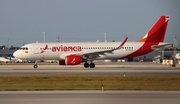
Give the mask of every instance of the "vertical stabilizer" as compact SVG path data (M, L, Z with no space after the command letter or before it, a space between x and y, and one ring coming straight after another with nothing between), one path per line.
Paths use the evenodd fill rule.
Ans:
M161 16L158 20L153 26L142 39L138 40L138 42L164 42L165 35L167 26L168 24L169 16Z

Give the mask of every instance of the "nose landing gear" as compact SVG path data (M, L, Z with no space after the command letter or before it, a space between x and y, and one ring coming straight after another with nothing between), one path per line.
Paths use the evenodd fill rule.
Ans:
M35 69L38 68L37 61L35 61L34 67Z
M38 66L37 64L34 64L34 67L35 69L39 67Z

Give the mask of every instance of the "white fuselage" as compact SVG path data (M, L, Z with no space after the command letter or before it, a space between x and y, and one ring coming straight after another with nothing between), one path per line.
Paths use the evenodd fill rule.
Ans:
M109 50L117 48L121 43L122 42L95 42L91 43L87 42L88 43L35 43L29 44L22 46L22 49L15 52L14 55L19 58L21 59L36 60L64 60L67 55L78 54L89 53L87 52L91 53L99 51ZM136 51L138 51L140 56L142 52L146 50L142 50L144 49L139 47L142 47L143 43L144 42L126 42L121 49L115 50L111 52L106 52L98 55L98 57L93 58L96 59L115 59L122 58Z

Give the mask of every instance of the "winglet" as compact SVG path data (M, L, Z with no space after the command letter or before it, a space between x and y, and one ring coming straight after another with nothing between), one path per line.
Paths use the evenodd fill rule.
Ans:
M117 47L117 49L121 48L126 42L128 39L127 35L126 37L122 43L121 43L119 47Z
M122 47L128 39L127 35L124 41L123 41L119 47Z

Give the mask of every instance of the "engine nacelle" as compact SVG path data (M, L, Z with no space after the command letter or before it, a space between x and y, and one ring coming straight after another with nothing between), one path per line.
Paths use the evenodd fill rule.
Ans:
M67 56L66 55L65 60L59 60L59 65L77 65L81 63L82 61L82 60L81 56Z
M65 64L68 65L77 65L81 63L82 61L82 60L81 56L66 56L65 60Z

